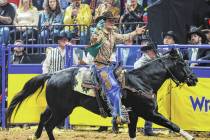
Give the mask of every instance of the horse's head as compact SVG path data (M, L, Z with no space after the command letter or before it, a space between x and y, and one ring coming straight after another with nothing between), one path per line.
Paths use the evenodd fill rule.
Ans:
M177 50L173 49L170 52L170 58L172 61L173 65L170 69L170 71L169 69L170 76L175 83L179 85L181 83L185 83L189 86L195 86L198 81L197 77L192 71L192 70L187 62L185 62L183 58Z

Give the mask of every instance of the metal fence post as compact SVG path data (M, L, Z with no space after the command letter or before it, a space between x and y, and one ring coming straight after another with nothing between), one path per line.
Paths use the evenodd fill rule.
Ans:
M6 47L4 44L2 47L2 53L1 51L2 59L2 63L1 61L2 67L2 74L1 72L2 76L2 109L1 107L2 115L2 119L1 117L2 124L2 128L6 128L6 107L5 109L6 101L6 90L5 92L6 86L6 82L5 84L6 80Z
M71 54L72 47L68 46L65 47L66 49L65 61L64 68L67 68L71 66L70 63L71 65L71 57L72 59ZM70 119L69 115L65 120L64 127L66 129L71 129L72 128L69 120Z

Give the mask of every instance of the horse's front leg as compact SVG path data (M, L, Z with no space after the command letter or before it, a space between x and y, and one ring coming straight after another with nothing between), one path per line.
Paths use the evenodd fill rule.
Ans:
M129 134L130 140L136 140L136 129L137 125L138 117L135 113L136 112L130 111L129 114L130 123L128 125L129 130Z

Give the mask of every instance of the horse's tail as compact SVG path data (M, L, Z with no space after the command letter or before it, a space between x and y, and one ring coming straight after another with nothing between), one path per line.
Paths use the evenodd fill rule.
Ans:
M12 100L8 108L7 113L7 121L10 122L12 114L16 107L17 107L17 108L15 112L15 116L20 106L25 99L32 95L40 88L41 88L40 92L40 94L43 89L46 81L50 78L51 78L51 74L44 74L34 77L25 83L25 84L22 90L19 92L17 94Z

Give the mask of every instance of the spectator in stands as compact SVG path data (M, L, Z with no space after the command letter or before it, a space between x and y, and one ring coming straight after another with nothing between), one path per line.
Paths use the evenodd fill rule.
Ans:
M15 15L15 10L13 6L9 3L8 4L8 0L1 0L0 3L0 26L1 24L0 31L0 44L7 43L9 39L9 31L10 31L9 27L6 27L6 25L12 25Z
M23 44L24 45L22 40L16 40L14 44L15 45L14 49L14 53L12 57L11 63L14 64L29 64L31 63L31 59L30 58L24 50Z
M129 23L127 24L122 25L122 29L121 29L123 33L128 32L134 31L136 28L138 24L131 24L134 22L143 22L143 17L144 11L142 6L137 3L137 0L130 0L130 4L128 0L126 4L125 5L125 10L123 15L121 16L120 23Z
M168 45L168 47L171 47L169 46L177 43L177 37L175 33L175 32L170 30L170 31L167 32L162 34L163 39L163 43L164 45ZM171 49L169 48L163 48L158 51L162 54L163 54L169 51Z
M39 18L39 14L36 7L34 7L31 0L20 0L20 3L16 13L16 17L14 21L14 24L20 27L17 27L14 31L17 37L18 40L19 38L25 42L28 42L28 39L36 39L37 35L37 29Z
M65 57L66 50L65 49L66 45L70 44L69 43L69 36L66 32L62 32L57 36L56 35L55 40L58 44L58 47L56 48L50 49L52 50L48 52L45 60L43 64L42 71L43 69L43 73L53 73L60 70L64 69Z
M63 16L63 12L62 12L60 7L59 2L58 0L46 0L45 5L45 9L41 14L40 22L41 24L41 31L41 43L45 43L47 38L53 38L58 35L61 29L61 26L58 26L62 24Z
M104 0L104 2L99 5L95 11L95 15L94 19L97 19L100 15L101 17L103 13L109 11L111 11L114 17L119 18L120 16L120 9L118 7L114 7L113 2L115 0Z
M38 11L44 10L43 9L44 0L32 0L33 5L33 6L37 8ZM30 1L31 1L31 0L30 0Z
M175 31L170 31L172 30L169 31L163 35L163 44L165 45L176 44L177 42L177 37L175 33L173 32Z
M89 39L88 32L88 27L92 22L92 17L91 10L89 6L90 5L85 4L81 4L81 0L72 0L72 2L70 6L68 7L67 8L65 12L64 17L63 23L68 25L69 24L74 24L83 25L82 27L80 26L67 26L65 27L65 31L69 31L69 32L78 34L80 37L80 44L85 45L83 44L87 44Z
M201 31L206 35L207 41L207 43L210 44L210 29L205 29Z
M70 4L70 0L59 0L59 1L61 8L61 9L65 10L69 5Z
M48 50L46 54L46 58L43 63L42 70L43 74L48 73L54 73L63 69L64 69L65 59L66 50L66 46L70 44L69 42L70 38L69 34L65 32L61 32L60 34L55 37L55 41L58 45L58 47L57 48L53 48L49 49ZM59 128L63 128L64 124L64 119L63 122L60 124L56 126Z
M194 45L197 45L206 44L207 39L204 33L200 31L202 30L201 29L194 26L191 26L189 33L187 34L187 38L190 39L190 43ZM193 61L198 60L210 60L210 49L206 48L192 48L188 50L188 54L189 60ZM196 64L191 64L194 65Z

